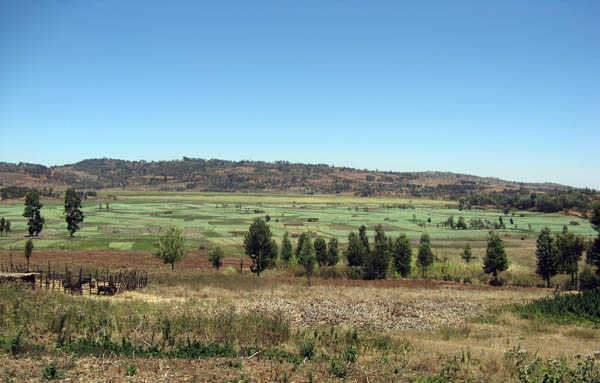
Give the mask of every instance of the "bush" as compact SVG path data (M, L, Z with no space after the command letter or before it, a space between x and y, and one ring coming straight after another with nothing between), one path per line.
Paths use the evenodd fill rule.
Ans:
M363 279L363 272L361 267L357 266L348 266L345 268L345 272L348 279L359 280L359 279Z
M56 364L53 362L45 366L42 372L42 379L49 380L49 379L53 379L57 377L57 369Z
M595 274L591 267L587 266L581 272L579 277L581 290L600 290L600 277Z
M313 340L309 339L307 339L299 344L299 353L301 357L311 360L315 355L315 344Z
M584 323L596 325L600 325L600 292L596 291L584 291L578 294L567 294L550 298L542 298L525 305L518 304L513 306L514 311L518 313L523 317L527 319L534 319L549 318L560 323Z

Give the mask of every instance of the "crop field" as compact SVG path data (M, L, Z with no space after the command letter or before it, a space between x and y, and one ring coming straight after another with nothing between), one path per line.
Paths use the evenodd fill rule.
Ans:
M595 233L587 220L572 216L521 211L475 210L459 211L453 202L441 201L293 195L189 194L115 192L84 202L85 221L73 239L67 234L62 201L43 201L46 226L35 243L32 265L89 265L101 268L142 268L149 271L148 287L112 296L73 296L0 283L0 374L6 382L35 382L50 380L81 382L344 382L532 382L550 372L564 376L600 372L591 364L600 338L598 326L576 318L565 322L543 317L525 305L537 299L552 297L552 290L537 287L542 281L535 274L535 239L544 225L559 233L565 224L571 232L591 238ZM253 219L265 216L277 241L287 230L293 238L305 230L324 237L336 236L344 249L348 233L366 224L370 236L379 223L392 238L406 232L415 249L422 231L429 232L437 259L425 280L416 269L409 277L367 281L316 273L309 288L298 264L278 265L257 277L247 269L251 261L242 255L243 236ZM491 287L481 267L488 230L453 230L441 224L451 216L496 223L501 215L506 228L500 230L511 266L503 274L508 286ZM11 253L15 262L21 262L27 232L22 203L0 203L0 215L12 221L12 234L0 238L0 262L6 264ZM189 244L190 254L172 270L150 254L157 235L171 225L182 227ZM206 255L213 246L224 247L226 255L220 272L211 268ZM477 259L467 266L458 254L468 241ZM342 264L329 272L344 270Z
M280 240L286 230L294 237L304 231L310 231L319 236L336 237L344 244L350 231L355 231L363 224L372 232L377 224L382 224L387 234L394 237L404 232L415 243L424 230L432 237L434 247L460 247L470 240L475 248L481 245L489 230L453 230L441 224L453 215L455 223L461 215L468 225L473 218L494 224L502 216L506 229L499 231L503 236L531 239L546 225L554 232L560 232L565 224L572 233L593 237L594 232L589 222L578 217L561 214L546 214L514 210L507 215L498 210L458 210L453 202L444 201L318 196L219 194L122 193L91 202L85 202L83 208L86 218L75 238L69 238L64 219L62 202L46 201L42 211L47 223L36 244L36 248L83 250L87 249L138 250L151 250L154 239L159 232L171 225L182 227L193 248L200 246L207 248L219 246L232 253L239 253L243 242L243 235L255 218L270 216L269 224L276 240ZM11 220L13 234L9 237L0 238L0 249L22 248L25 242L26 220L22 217L23 205L18 203L2 203L0 207L0 215Z

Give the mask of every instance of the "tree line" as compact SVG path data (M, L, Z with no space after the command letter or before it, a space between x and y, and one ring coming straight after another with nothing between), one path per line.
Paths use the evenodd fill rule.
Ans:
M27 218L28 236L38 236L43 230L45 219L41 212L44 205L40 202L40 196L36 190L30 189L26 195L23 217ZM67 224L67 229L71 237L80 229L79 225L83 222L85 217L83 213L80 194L73 189L69 189L65 192L64 207L65 220ZM8 235L11 231L11 222L3 217L0 220L0 235L4 233Z
M583 289L596 289L600 288L600 203L594 206L590 221L595 229L599 234L594 240L586 243L583 237L575 235L569 232L565 225L562 232L552 236L550 229L546 227L542 230L537 239L536 244L536 250L537 264L536 271L546 282L548 287L550 287L550 278L560 273L569 274L571 277L571 287L577 287L580 281ZM585 262L587 266L595 268L595 276L591 274L586 274L578 277L579 269L578 265L585 249L587 254Z

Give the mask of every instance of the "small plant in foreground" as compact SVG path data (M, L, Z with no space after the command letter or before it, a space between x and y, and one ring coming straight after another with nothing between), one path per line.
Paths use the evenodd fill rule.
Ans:
M57 368L56 364L53 362L44 367L42 374L42 378L46 380L53 379L57 377Z
M299 344L299 354L304 358L308 359L312 359L315 355L315 346L314 341L309 339Z
M137 369L135 364L133 363L129 364L127 364L126 369L126 376L135 376L137 373Z

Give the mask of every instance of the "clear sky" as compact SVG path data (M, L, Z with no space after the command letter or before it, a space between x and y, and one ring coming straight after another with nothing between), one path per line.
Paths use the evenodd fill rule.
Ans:
M0 161L63 164L96 157L155 160L191 157L320 163L371 169L405 171L441 170L523 181L551 181L576 186L600 187L600 1L351 1L223 1L20 1L0 1Z

